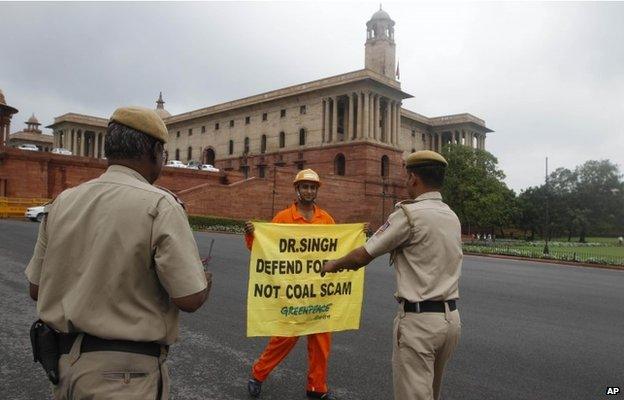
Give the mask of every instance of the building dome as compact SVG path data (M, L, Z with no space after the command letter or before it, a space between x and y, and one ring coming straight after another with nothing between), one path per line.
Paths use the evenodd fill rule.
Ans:
M156 102L157 106L155 110L158 115L163 119L170 117L171 115L168 111L164 109L164 101L162 98L162 92L160 92L158 100Z
M371 21L382 20L391 20L389 14L380 8L377 12L375 12L371 18Z
M6 103L6 100L3 92L0 88L0 104L4 105L8 105Z
M33 113L29 119L28 118L27 124L37 125L41 125L40 124L38 120Z

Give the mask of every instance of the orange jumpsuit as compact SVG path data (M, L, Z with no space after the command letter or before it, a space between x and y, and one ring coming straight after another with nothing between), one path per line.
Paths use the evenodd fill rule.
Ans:
M331 333L319 333L307 335L308 361L309 366L306 390L323 393L328 391L327 380L327 372L331 341ZM252 368L252 375L254 379L263 382L274 368L286 357L295 345L299 337L271 337L269 343ZM276 214L272 221L274 223L307 224L335 224L333 218L325 211L315 205L313 219L308 221L298 212L296 202L292 205ZM245 235L247 247L251 249L253 242L253 235Z

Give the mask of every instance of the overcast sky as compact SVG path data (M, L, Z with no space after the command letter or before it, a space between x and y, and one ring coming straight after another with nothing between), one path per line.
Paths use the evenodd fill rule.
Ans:
M0 3L0 85L10 104L21 111L13 118L12 131L23 129L23 123L33 112L45 126L53 122L53 117L69 112L108 117L117 106L130 104L152 106L162 89L168 112L175 114L279 88L364 68L365 21L379 8L379 3L296 2L214 2L210 3ZM610 159L624 168L624 3L448 3L438 2L383 2L383 7L396 22L395 33L403 89L415 97L403 102L406 108L431 117L466 112L481 117L494 132L487 137L486 148L498 158L509 186L517 191L544 181L544 158L548 156L551 170L561 166L571 168L590 159Z

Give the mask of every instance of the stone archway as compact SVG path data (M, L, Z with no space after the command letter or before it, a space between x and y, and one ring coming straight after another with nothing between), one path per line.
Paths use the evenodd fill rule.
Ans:
M209 164L214 166L215 162L215 158L216 158L214 149L210 148L205 148L207 149L204 149L203 159L203 163L205 164Z

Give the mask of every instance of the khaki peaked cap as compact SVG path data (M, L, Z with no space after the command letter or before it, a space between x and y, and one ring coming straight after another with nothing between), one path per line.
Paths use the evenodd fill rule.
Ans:
M129 127L148 135L164 143L168 142L168 131L161 117L153 110L148 108L135 106L129 106L127 107L121 107L116 109L110 118L109 124L113 121Z
M441 165L448 166L448 163L444 157L438 153L433 151L427 150L421 150L412 153L408 155L405 161L405 167L413 167L433 165Z

